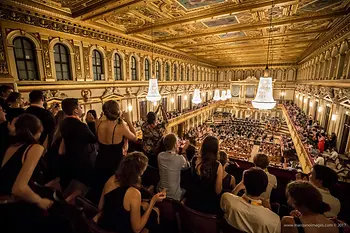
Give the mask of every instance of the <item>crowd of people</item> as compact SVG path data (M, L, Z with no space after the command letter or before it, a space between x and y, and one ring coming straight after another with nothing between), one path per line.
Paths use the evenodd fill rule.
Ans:
M7 214L1 215L0 224L1 232L89 232L84 226L83 217L77 209L72 207L61 198L57 189L52 189L46 184L54 178L59 177L61 190L65 190L74 180L91 188L85 197L98 205L99 212L94 218L95 223L104 230L121 233L142 232L166 232L159 223L160 211L154 207L166 198L172 198L195 210L210 214L222 215L229 225L243 232L295 232L301 228L306 232L311 228L290 225L294 223L315 224L324 224L329 227L316 232L339 232L328 217L336 217L340 210L340 201L330 194L329 188L337 182L337 174L327 166L315 165L307 181L294 181L289 184L286 191L288 202L294 210L290 213L295 218L286 216L280 220L279 216L271 210L270 200L271 190L277 186L277 178L268 172L269 158L266 154L257 154L254 158L255 167L245 170L242 181L236 185L236 178L227 173L228 155L222 150L219 139L212 130L206 132L198 150L187 142L180 141L175 134L166 134L167 120L166 112L160 104L156 112L148 112L146 121L141 125L143 137L141 151L134 151L128 146L133 142L137 142L135 129L128 113L121 111L117 102L112 100L105 102L102 107L103 115L98 119L95 111L89 111L86 115L86 123L82 120L83 112L78 100L74 98L65 98L59 107L49 110L45 106L45 98L42 91L34 90L29 95L30 107L12 114L10 122L7 118L8 108L22 108L9 102L8 98L14 90L8 86L1 86L0 127L1 131L0 204L0 212ZM146 200L142 195L142 177L152 160L159 169L160 180L153 195ZM181 172L185 169L190 169L187 188L181 188ZM157 113L162 113L162 122L158 121ZM21 103L21 98L19 94L16 100ZM314 231L320 228L311 227Z

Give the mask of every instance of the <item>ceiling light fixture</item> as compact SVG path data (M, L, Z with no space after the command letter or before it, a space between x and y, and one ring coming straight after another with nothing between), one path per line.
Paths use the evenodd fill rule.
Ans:
M217 101L221 100L220 95L220 91L217 89L216 88L213 99L216 101Z
M192 99L192 103L196 104L200 104L202 102L200 93L200 89L196 88L197 89L194 89L193 97Z
M273 92L272 77L269 77L269 70L268 66L269 64L270 48L272 45L271 30L272 32L272 17L273 9L274 5L272 0L272 5L270 15L270 26L268 36L268 50L267 48L266 67L264 73L264 77L260 77L257 93L255 98L252 102L253 107L258 109L265 110L271 109L275 107L276 103L276 102L273 97Z

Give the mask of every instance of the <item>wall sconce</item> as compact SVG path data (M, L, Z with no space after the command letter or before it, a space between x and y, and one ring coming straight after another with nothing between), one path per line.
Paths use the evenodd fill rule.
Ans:
M133 108L131 104L129 104L128 107L128 111L131 112Z
M325 105L328 107L330 107L330 104Z
M170 103L173 103L175 102L175 99L173 98L172 97L170 101L172 102Z
M202 96L205 97L205 93L203 91Z
M332 121L335 121L337 118L337 114L333 114L331 118Z
M188 97L187 96L186 94L184 97L185 102L186 101Z
M318 98L317 100L316 98L316 102L319 102Z
M157 102L156 101L152 103L154 104L152 105L157 106Z
M313 102L311 101L310 100L309 106L312 107L313 106Z
M301 96L300 95L299 100L302 100L303 97Z
M295 95L297 99L299 95L299 94L297 92Z
M304 103L306 104L307 103L307 99L304 99Z
M318 107L318 112L322 112L322 107Z
M346 115L349 115L349 111L346 111Z

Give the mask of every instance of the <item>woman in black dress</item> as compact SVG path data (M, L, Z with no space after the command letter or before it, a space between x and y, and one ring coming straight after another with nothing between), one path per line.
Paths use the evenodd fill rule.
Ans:
M159 226L157 221L158 217L157 213L153 208L156 202L161 201L166 198L166 194L161 192L155 195L151 198L150 203L141 202L141 194L139 190L141 186L141 177L148 165L148 159L142 152L134 152L127 155L122 162L117 172L107 182L104 187L99 204L99 208L101 212L95 219L101 228L110 231L121 233L148 232L147 230L152 232L157 231Z
M42 210L46 210L50 208L53 203L51 200L41 197L29 186L38 180L38 176L37 165L45 149L38 142L43 128L40 120L32 114L22 114L17 120L15 124L15 143L8 148L3 159L0 170L0 196L6 197L9 203L0 205L0 212L7 214L1 217L0 222L1 232L6 232L10 229L13 232L39 232L38 228L42 226L43 220Z
M95 164L96 179L95 190L98 199L100 196L104 185L107 181L115 172L118 168L119 164L123 157L123 147L127 146L127 139L133 141L137 140L136 136L136 132L131 121L128 113L122 113L117 102L112 100L106 102L103 106L103 111L105 120L101 120L96 123L96 134L98 138L99 149Z
M192 183L191 188L187 191L186 200L185 204L191 208L204 213L212 214L216 214L220 209L220 195L222 191L222 178L223 170L222 165L218 162L219 142L217 138L212 136L207 136L204 140L202 144L199 157L193 157L191 164L192 170Z
M219 154L220 159L219 160L223 168L223 175L222 188L222 192L232 192L236 184L235 177L231 175L226 172L226 168L228 167L229 163L228 155L224 151L220 151Z

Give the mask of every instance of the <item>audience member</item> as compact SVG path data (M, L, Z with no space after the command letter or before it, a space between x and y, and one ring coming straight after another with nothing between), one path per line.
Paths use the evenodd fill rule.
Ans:
M7 85L1 85L0 88L0 106L6 111L8 107L7 103L6 105L6 100L11 92L13 92L13 88L11 86Z
M243 172L243 184L246 188L245 194L241 197L235 195L230 193L223 193L221 200L221 209L225 212L224 217L228 224L241 231L249 233L279 233L281 230L281 225L279 216L274 213L270 210L262 206L262 202L260 198L262 194L266 189L268 185L268 177L262 169L258 168L251 168Z
M42 144L46 149L50 145L51 145L53 134L55 130L55 120L53 114L48 110L44 109L45 98L42 91L36 90L34 90L30 92L29 97L30 105L31 106L26 109L26 113L32 114L39 118L41 120L43 127L43 131L39 140L40 144Z
M44 148L38 142L41 133L43 129L41 122L38 118L30 114L21 114L15 124L15 137L14 144L9 147L6 152L1 165L0 174L0 196L8 196L8 202L2 203L0 207L3 214L1 218L1 227L4 231L11 230L11 232L37 232L36 230L41 227L43 220L43 216L40 209L45 210L49 209L53 203L51 200L39 196L29 185L40 180L38 168L38 163L44 152Z
M166 151L162 152L158 155L158 163L159 169L160 181L157 187L158 191L166 190L167 196L176 200L181 200L184 195L185 190L180 187L181 171L188 168L189 164L186 158L182 155L178 155L179 146L177 137L173 134L169 134L164 137L163 141Z
M7 99L6 98L6 103L8 107L6 111L6 117L8 122L11 123L13 119L17 118L17 117L25 112L25 111L23 108L23 99L20 93L16 92L11 92Z
M325 160L322 155L323 154L318 154L316 160L315 159L315 164L320 165L325 165Z
M228 155L223 151L219 151L219 160L223 168L223 173L222 178L223 176L222 186L223 192L231 192L234 188L236 184L236 182L235 177L231 175L226 172L226 169L229 164L229 162Z
M314 232L321 233L338 233L337 225L331 220L325 217L323 214L330 209L329 205L322 201L322 197L320 193L313 185L306 181L295 181L288 184L286 191L288 202L293 208L299 211L301 215L298 217L286 216L282 218L282 233L303 233L301 232L310 233Z
M97 114L95 110L89 110L86 115L86 122L89 128L94 135L96 135L96 126L95 124L97 120Z
M212 136L207 136L204 140L201 147L200 154L198 157L193 157L191 164L192 170L192 174L191 187L188 191L186 195L186 205L198 211L205 213L214 214L218 212L219 208L219 196L222 191L223 170L222 166L218 161L219 146L219 142L217 138Z
M191 161L193 157L194 157L196 153L196 149L195 146L194 146L191 144L189 144L185 152L186 152L186 159L187 157L188 161Z
M128 143L127 140L136 141L136 132L130 120L130 115L126 112L121 112L117 101L110 100L103 104L103 112L106 120L101 120L97 122L96 129L96 133L98 138L99 150L98 154L96 158L95 166L96 190L99 197L104 185L107 181L115 172L118 168L119 164L123 157L123 151L124 143Z
M157 109L156 112L149 112L147 115L147 121L142 125L141 129L142 131L143 149L150 161L149 161L151 165L157 167L157 150L156 152L158 142L166 131L167 120L167 116L165 111L163 108L162 104L160 104ZM160 109L162 111L163 121L159 123L158 121L157 123L157 114Z
M262 169L266 174L268 178L268 184L266 189L262 194L260 197L262 201L263 206L268 208L271 209L270 202L270 198L272 190L273 189L277 188L277 178L273 175L268 172L267 168L269 164L269 158L264 154L258 154L254 156L253 161L256 167L258 167ZM243 181L243 179L236 187L233 191L233 194L237 194L240 190L245 189Z
M6 118L6 114L4 109L3 109L1 105L0 106L0 133L1 137L0 144L0 164L2 160L5 152L8 147L10 144L10 138L8 126L9 125Z
M157 218L157 214L153 209L155 204L166 198L166 193L161 192L154 195L151 199L150 203L141 202L141 194L139 190L141 183L141 177L147 167L148 161L147 157L140 152L133 152L125 157L115 175L110 178L105 185L102 194L99 205L101 212L97 222L100 227L105 230L124 233L145 232L144 227L152 232L156 232L158 227Z
M82 115L82 109L77 99L71 98L67 98L62 101L62 108L66 116L61 125L62 142L64 146L64 156L61 173L61 186L65 189L72 179L75 179L87 185L91 184L93 166L91 158L93 152L90 145L97 142L95 135L90 130L87 125L81 122L80 118Z
M336 183L338 179L337 173L332 169L326 166L320 165L314 165L314 166L309 177L310 182L314 185L316 186L317 190L321 193L323 202L327 203L330 207L330 210L324 213L326 217L336 217L339 213L341 208L341 204L340 201L331 194L329 189L336 184Z

